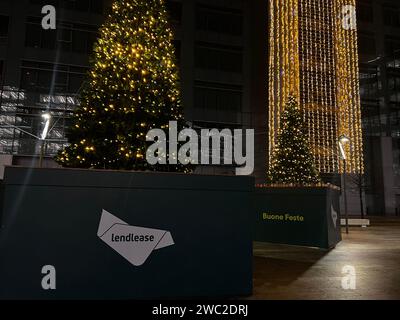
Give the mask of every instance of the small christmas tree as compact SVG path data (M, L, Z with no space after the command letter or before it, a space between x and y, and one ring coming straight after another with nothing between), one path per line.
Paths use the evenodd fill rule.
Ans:
M269 174L269 182L273 184L298 185L308 185L317 184L321 182L319 174L315 166L306 131L306 127L302 117L302 113L295 97L290 96L287 103L281 118L280 127L276 148L273 155L271 168Z
M70 146L61 151L56 158L57 162L66 167L136 170L154 170L181 171L183 166L150 166L146 161L146 150L150 143L145 141L148 130L157 128L164 129L168 128L168 122L175 120L181 124L183 120L181 112L180 94L173 42L173 35L167 21L167 13L164 0L114 0L112 12L100 30L100 35L94 47L94 55L88 80L81 96L81 105L76 110L72 127L68 135Z

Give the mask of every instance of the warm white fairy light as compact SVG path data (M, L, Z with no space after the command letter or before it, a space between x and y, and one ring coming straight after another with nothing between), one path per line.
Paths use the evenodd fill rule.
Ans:
M347 5L355 5L355 0L270 0L270 31L269 42L270 46L269 95L269 152L270 158L275 147L278 131L280 126L279 120L289 95L296 96L303 111L316 164L319 170L326 173L341 172L342 170L337 148L337 137L344 134L350 137L348 168L349 172L363 172L363 154L358 65L357 30L343 28L342 21L342 8Z

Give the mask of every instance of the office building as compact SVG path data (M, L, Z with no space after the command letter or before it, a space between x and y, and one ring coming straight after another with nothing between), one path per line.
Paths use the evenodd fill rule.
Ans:
M364 179L357 181L357 185L365 192L366 212L370 215L398 215L400 211L400 100L400 3L396 0L357 0L358 12L359 45L360 59L360 82L365 152L366 175Z

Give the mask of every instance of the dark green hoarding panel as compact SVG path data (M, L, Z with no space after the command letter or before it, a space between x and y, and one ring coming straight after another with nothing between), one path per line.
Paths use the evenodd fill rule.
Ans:
M339 204L339 191L331 188L257 188L255 194L255 214L254 237L255 241L287 244L294 245L315 247L327 249L334 247L341 239Z
M252 291L252 247L251 222L254 185L254 179L249 177L202 176L191 175L54 169L34 169L7 167L3 184L2 227L0 234L0 299L132 299L153 298L220 297L250 295ZM44 290L41 283L44 276L41 271L45 265L55 266L56 274L56 290Z

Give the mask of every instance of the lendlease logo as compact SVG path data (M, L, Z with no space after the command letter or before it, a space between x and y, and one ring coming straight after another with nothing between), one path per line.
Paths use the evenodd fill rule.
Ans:
M201 129L200 136L197 131L191 128L184 129L178 133L178 125L176 121L169 121L168 135L163 129L152 129L147 134L145 139L149 142L155 142L147 149L146 156L147 162L152 165L160 164L164 165L169 164L195 165L199 164L206 165L236 165L236 175L251 175L254 170L254 129L246 129L248 130L237 129L233 130L227 129L220 130L216 129ZM178 151L178 142L186 142L181 146ZM245 137L245 145L242 143ZM223 149L220 148L223 144Z
M99 238L127 260L134 266L140 266L144 264L153 251L174 245L174 242L170 232L164 230L160 230L127 225L128 224L105 210L103 210L97 234Z
M332 219L335 229L337 228L337 224L339 215L338 214L336 210L334 208L332 204L331 207L331 215Z

